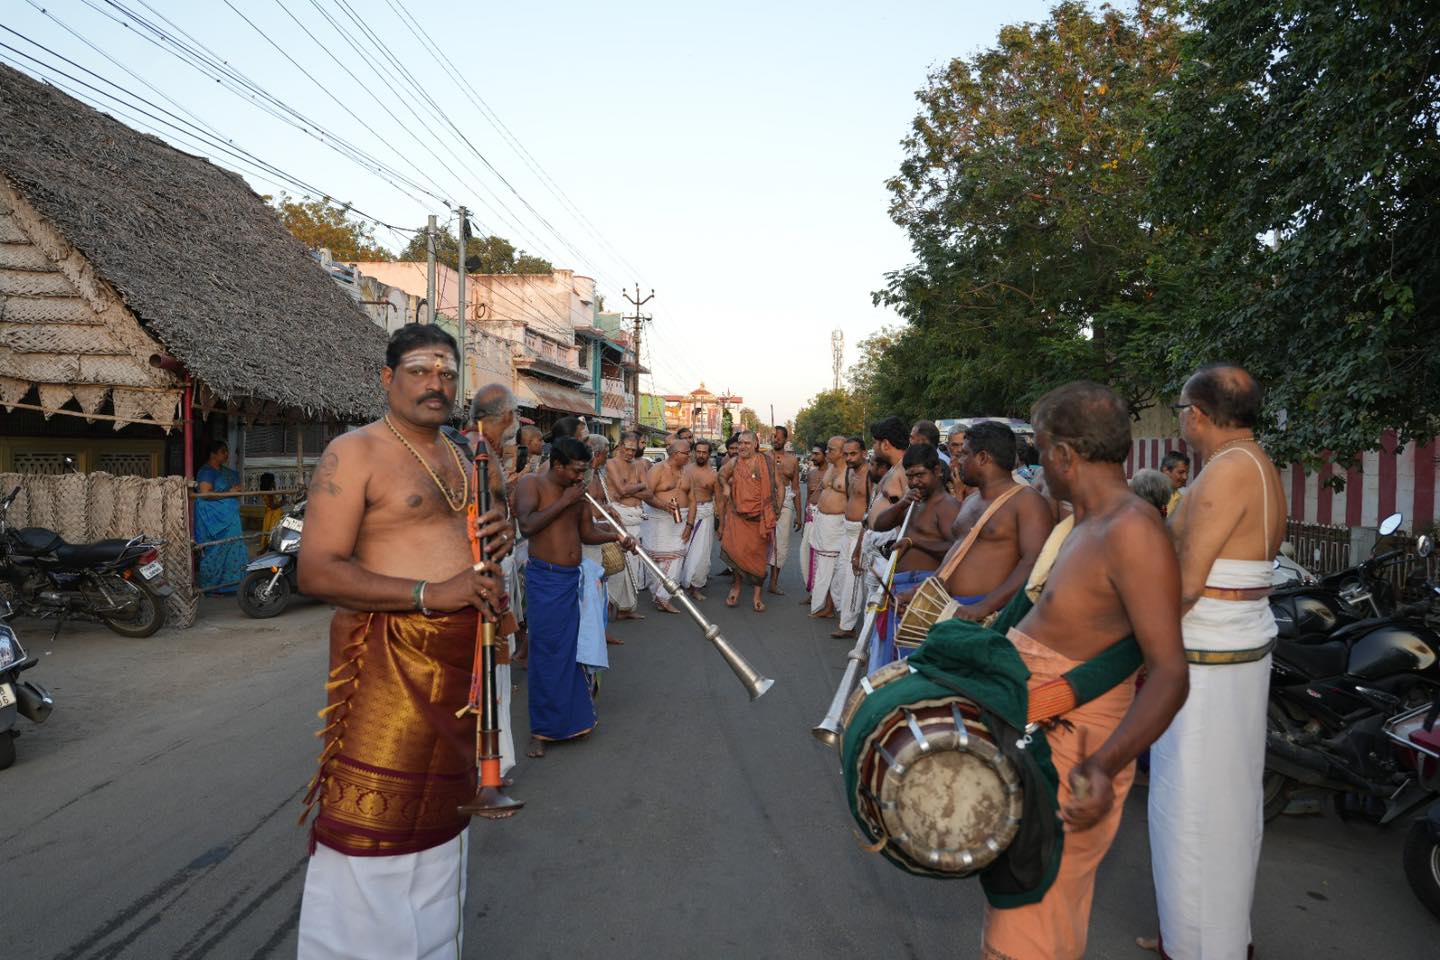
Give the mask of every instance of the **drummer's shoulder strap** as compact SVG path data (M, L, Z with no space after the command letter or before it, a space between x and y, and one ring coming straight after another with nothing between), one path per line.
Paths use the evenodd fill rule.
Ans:
M966 536L959 547L941 569L936 572L936 577L945 582L954 570L964 559L985 526L1004 504L1025 488L1017 484L1004 492L990 504Z

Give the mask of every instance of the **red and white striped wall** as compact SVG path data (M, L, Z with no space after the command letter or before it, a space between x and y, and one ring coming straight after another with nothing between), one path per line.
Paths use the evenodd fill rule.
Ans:
M1345 471L1345 489L1336 493L1327 483L1337 470L1328 463L1309 475L1297 464L1282 469L1292 519L1309 523L1345 526L1375 526L1383 518L1397 511L1404 515L1403 529L1413 531L1429 527L1437 516L1436 507L1440 500L1440 479L1437 475L1437 448L1434 442L1424 445L1411 444L1397 452L1394 432L1387 431L1382 437L1380 450L1365 453L1358 468ZM1203 465L1180 438L1135 438L1126 464L1127 476L1142 468L1159 468L1163 456L1172 449L1191 454L1192 475Z

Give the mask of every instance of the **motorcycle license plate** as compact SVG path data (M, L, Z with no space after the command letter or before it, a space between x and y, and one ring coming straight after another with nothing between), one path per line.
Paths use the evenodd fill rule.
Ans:
M303 520L296 517L287 516L281 519L280 524L282 528L299 532L303 532Z
M146 580L152 580L163 575L163 564L159 561L155 561L142 566L139 571Z
M0 684L0 708L7 707L17 702L14 694L12 685L8 683Z

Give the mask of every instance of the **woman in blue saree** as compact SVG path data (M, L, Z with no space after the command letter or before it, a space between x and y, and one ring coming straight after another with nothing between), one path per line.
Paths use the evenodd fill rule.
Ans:
M200 585L202 592L233 593L239 580L243 578L249 555L242 540L235 540L203 548L200 564ZM242 536L242 529L239 497L208 500L200 499L195 501L194 520L195 542L202 543ZM207 463L196 472L199 493L243 491L238 473L225 467L229 453L225 441L212 442Z

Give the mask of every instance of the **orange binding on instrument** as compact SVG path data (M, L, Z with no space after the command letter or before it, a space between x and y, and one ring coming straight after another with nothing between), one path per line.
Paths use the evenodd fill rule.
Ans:
M460 812L489 819L501 819L511 816L523 807L523 802L511 798L503 791L496 672L498 643L496 622L491 614L482 610L477 629L476 649L467 709L478 713L476 748L479 776L476 794L472 801L459 807ZM472 476L476 493L467 509L467 532L476 569L489 559L488 545L479 538L479 518L490 510L489 454L483 447L476 455L472 464Z

